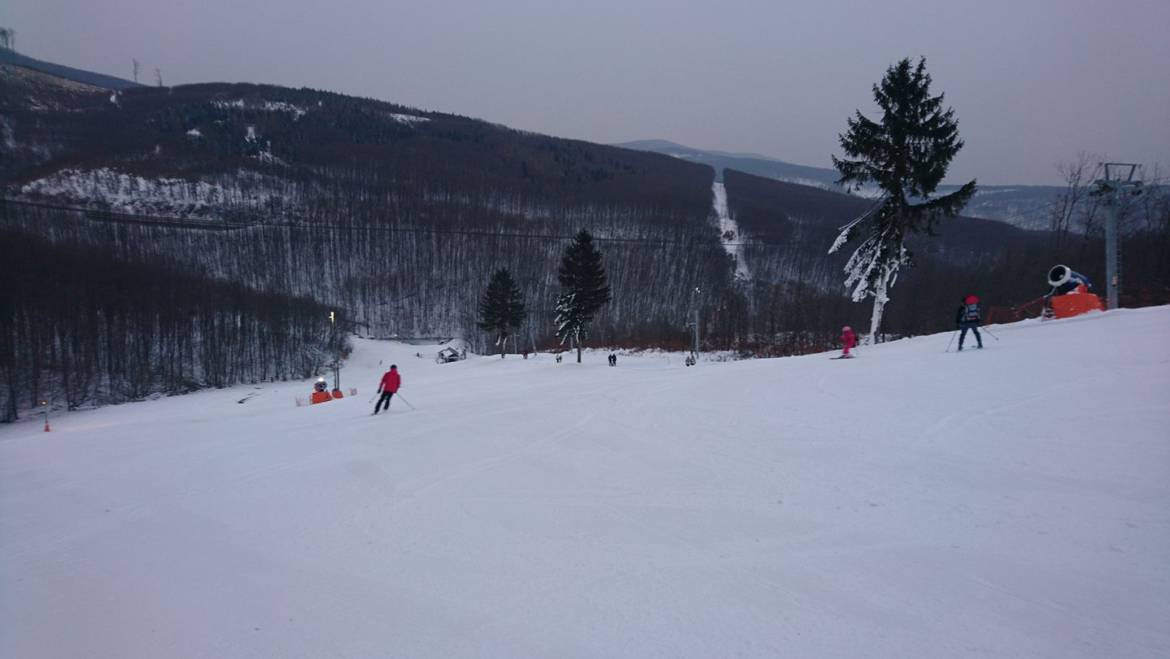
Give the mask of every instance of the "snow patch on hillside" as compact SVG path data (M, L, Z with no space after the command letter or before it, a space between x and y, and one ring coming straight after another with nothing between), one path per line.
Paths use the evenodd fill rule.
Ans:
M10 122L7 117L0 115L0 143L8 150L15 150L18 146L15 139L15 135Z
M287 195L279 192L285 185L282 180L243 170L236 172L229 180L230 184L175 178L148 178L104 168L94 170L66 169L26 184L20 189L21 195L34 199L49 200L125 213L172 216L203 216L229 209L260 208L287 204Z
M307 111L295 105L284 102L278 102L266 101L262 109L272 112L283 112L291 114L294 120L298 120L305 115Z
M744 254L744 241L737 224L730 214L727 202L726 188L723 183L716 181L713 185L713 211L718 223L720 234L721 242L725 250L735 261L735 279L745 281L751 279L751 272L745 261Z
M266 164L275 165L283 167L287 167L289 163L272 153L269 144L266 148L260 151L254 156L257 160Z
M408 114L392 113L388 116L390 116L393 120L406 125L416 125L422 123L429 122L431 118Z
M286 113L291 115L294 121L298 120L308 112L305 109L290 103L278 101L265 101L261 104L249 104L242 99L237 99L228 101L212 101L211 105L219 109L250 110Z

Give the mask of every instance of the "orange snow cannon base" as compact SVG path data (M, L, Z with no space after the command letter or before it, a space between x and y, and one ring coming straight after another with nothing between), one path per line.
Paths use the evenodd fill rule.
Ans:
M331 391L332 398L336 399L340 399L344 397L343 393L340 389L336 388Z
M1089 293L1086 287L1082 284L1074 291L1064 295L1056 296L1051 298L1052 314L1058 319L1074 317L1092 311L1104 311L1104 305L1099 296Z
M333 398L331 394L327 391L313 391L310 400L311 404L316 404L331 401Z

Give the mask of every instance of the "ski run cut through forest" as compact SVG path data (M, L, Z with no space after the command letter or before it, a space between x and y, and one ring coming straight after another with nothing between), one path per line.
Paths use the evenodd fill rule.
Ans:
M1170 381L1170 306L989 327L983 350L947 351L948 333L860 348L856 360L829 361L832 354L684 366L682 353L621 353L616 368L594 351L580 365L545 354L436 364L429 348L360 339L342 372L342 388L359 387L358 396L297 408L310 382L246 385L51 417L51 433L32 419L0 427L0 657L283 657L890 657L1170 658L1170 444L1167 431ZM373 388L393 361L404 383L388 414L371 416Z

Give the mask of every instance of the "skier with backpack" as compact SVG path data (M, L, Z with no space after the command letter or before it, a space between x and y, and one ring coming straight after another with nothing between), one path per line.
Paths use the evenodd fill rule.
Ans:
M962 351L965 337L969 329L974 334L978 349L983 349L982 342L978 327L981 322L981 311L979 298L974 295L968 295L961 299L961 303L956 312L956 323L960 333L958 345L958 351Z
M397 370L397 366L392 364L389 370L383 375L378 387L378 391L381 395L375 407L373 414L377 415L384 403L387 411L389 410L391 399L401 386L401 378Z

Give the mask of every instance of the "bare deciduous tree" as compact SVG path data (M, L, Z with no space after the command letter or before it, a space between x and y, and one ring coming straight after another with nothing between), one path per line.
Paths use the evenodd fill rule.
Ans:
M1100 157L1081 151L1073 160L1055 166L1065 183L1065 190L1053 203L1050 210L1050 229L1054 235L1055 246L1059 248L1066 242L1069 232L1079 232L1083 225L1077 226L1075 222L1079 213L1085 213L1084 204L1089 197L1090 187L1100 172Z

